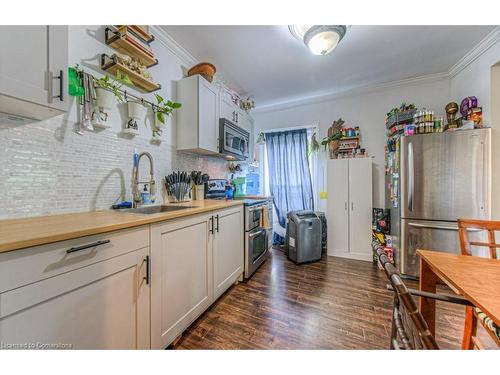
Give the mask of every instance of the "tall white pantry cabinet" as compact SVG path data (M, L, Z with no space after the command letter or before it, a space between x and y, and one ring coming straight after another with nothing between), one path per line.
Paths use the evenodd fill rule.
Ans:
M332 159L327 161L327 193L328 247L328 255L368 261L372 261L371 235L372 213L372 158L354 158L352 159Z

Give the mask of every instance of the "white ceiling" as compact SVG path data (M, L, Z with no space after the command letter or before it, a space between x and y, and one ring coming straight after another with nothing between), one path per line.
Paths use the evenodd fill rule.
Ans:
M301 98L335 92L340 92L362 86L389 82L431 74L446 72L492 30L495 26L352 26L336 49L328 56L317 56L310 53L304 44L292 37L287 26L163 26L165 31L197 59L214 63L224 79L238 91L252 96L259 107Z

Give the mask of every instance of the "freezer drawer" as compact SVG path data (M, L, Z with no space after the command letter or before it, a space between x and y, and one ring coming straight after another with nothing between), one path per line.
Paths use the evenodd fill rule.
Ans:
M418 249L433 250L459 254L460 250L457 222L447 222L416 220L403 220L401 221L402 235L401 261L400 268L401 272L406 275L415 276L419 276L419 258L415 251ZM472 231L469 234L471 241L479 241L484 240L484 232Z

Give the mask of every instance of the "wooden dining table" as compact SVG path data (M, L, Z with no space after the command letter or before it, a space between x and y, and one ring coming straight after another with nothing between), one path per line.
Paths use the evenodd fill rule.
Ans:
M416 250L420 258L420 275L419 286L421 291L435 293L437 284L440 280L450 287L456 294L460 295L478 307L493 320L500 327L500 260L426 250ZM419 303L420 310L432 334L435 335L435 300L421 297Z

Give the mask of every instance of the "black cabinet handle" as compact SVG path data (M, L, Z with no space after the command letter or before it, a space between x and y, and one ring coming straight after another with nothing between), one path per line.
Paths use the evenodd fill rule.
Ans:
M59 95L53 96L53 98L59 98L60 101L64 101L64 95L63 97L64 91L64 87L63 70L60 70L59 72L59 76L56 76L52 78L55 79L59 79Z
M67 250L66 253L71 253L79 251L86 249L95 247L100 246L105 244L110 243L110 240L102 240L92 243L76 247L73 247Z
M219 215L216 215L217 222L216 231L219 232Z
M148 254L144 260L146 263L146 276L142 279L146 280L146 284L148 284L149 286L150 280L150 257Z
M210 234L214 234L214 217L212 216L209 220L209 227L210 225L209 232Z

